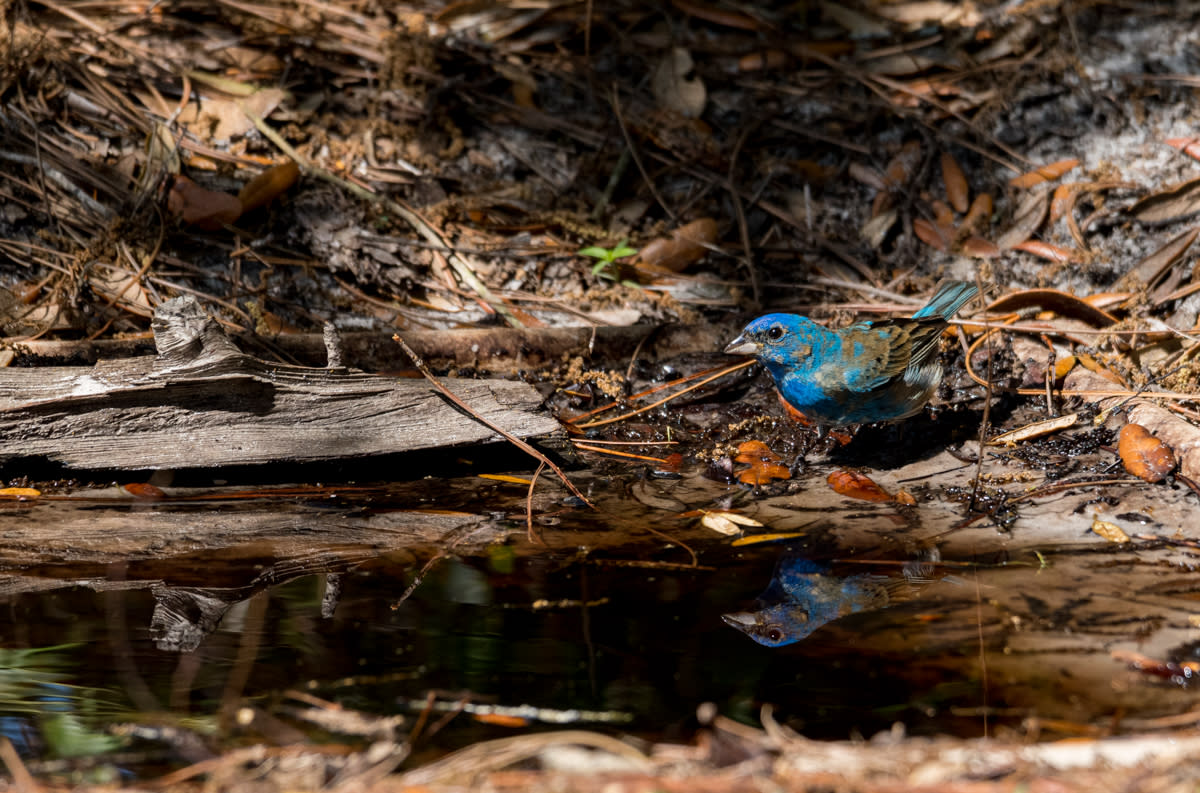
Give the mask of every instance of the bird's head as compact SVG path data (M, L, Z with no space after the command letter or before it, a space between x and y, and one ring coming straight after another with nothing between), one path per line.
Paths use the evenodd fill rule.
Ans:
M750 355L767 364L794 365L811 355L813 331L818 327L811 320L798 315L777 313L759 317L747 325L739 336L726 346L724 352L728 354Z
M786 646L797 642L811 634L820 624L810 625L808 611L798 604L782 603L751 612L739 612L722 615L722 621L744 633L759 644L770 647Z

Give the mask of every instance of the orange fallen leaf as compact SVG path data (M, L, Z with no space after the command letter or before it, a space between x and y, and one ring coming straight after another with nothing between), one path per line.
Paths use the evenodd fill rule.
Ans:
M1020 189L1032 187L1058 178L1081 164L1079 160L1073 158L1057 161L1010 179L1009 184L1014 187Z
M1194 137L1187 137L1185 138L1174 138L1165 140L1166 144L1171 146L1179 150L1183 153L1195 159L1200 160L1200 138Z
M0 488L0 500L15 500L22 501L39 499L41 495L41 491L33 488L12 487Z
M1084 182L1072 182L1058 185L1053 192L1049 214L1049 222L1053 224L1067 213L1074 204L1077 194L1088 184Z
M289 159L283 163L270 168L257 176L245 185L238 194L238 200L242 203L242 212L248 212L268 204L295 184L299 176L299 167L294 160Z
M528 727L531 723L529 719L523 717L504 714L488 713L473 713L472 719L478 722L496 726L516 728Z
M961 253L965 255L977 258L993 258L999 256L1002 252L996 244L982 237L976 236L970 236L961 243L960 248Z
M138 499L155 500L165 498L166 494L159 488L153 485L146 483L130 483L123 486L123 489Z
M954 224L954 210L947 204L939 200L934 200L931 205L934 215L934 223L941 226L953 228Z
M1077 251L1037 240L1027 240L1012 246L1012 249L1026 252L1056 262L1078 262L1081 258Z
M735 462L751 465L750 468L739 473L737 478L741 483L755 486L767 484L774 480L785 480L791 478L791 473L788 467L779 463L780 457L768 448L764 442L752 440L741 444L738 448L738 454L735 458Z
M1173 471L1177 463L1175 456L1170 447L1139 424L1129 423L1122 428L1118 442L1118 453L1126 470L1131 474L1151 483L1162 481Z
M827 484L838 494L856 499L873 502L880 502L891 501L892 497L870 478L861 473L840 469L831 473L827 478Z
M964 217L959 229L960 234L969 234L989 223L994 209L993 200L990 194L984 193L977 196L972 202Z

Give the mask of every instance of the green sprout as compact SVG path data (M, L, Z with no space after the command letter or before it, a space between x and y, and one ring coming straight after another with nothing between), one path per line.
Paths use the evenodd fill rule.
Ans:
M597 260L592 266L592 274L613 281L618 281L617 269L613 266L616 260L636 254L637 250L627 246L627 239L622 239L615 247L608 249L596 246L589 247L579 250L577 255L591 257ZM633 281L620 281L627 286L638 286Z

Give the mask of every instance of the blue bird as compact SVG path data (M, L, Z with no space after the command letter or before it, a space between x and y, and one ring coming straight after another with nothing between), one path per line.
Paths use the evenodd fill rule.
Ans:
M952 281L943 284L927 305L908 318L862 321L837 330L830 330L801 315L776 313L754 319L723 351L730 354L751 355L766 367L784 401L816 424L819 429L902 419L919 412L935 391L944 374L935 354L939 337L953 315L979 291L975 285L968 282Z
M922 587L934 581L929 576L932 569L928 563L907 563L901 576L859 574L843 577L833 575L830 567L799 557L791 557L781 562L770 585L760 598L765 604L757 610L722 615L722 620L764 646L779 647L795 643L807 637L821 627L847 615L884 608L896 602L914 599Z

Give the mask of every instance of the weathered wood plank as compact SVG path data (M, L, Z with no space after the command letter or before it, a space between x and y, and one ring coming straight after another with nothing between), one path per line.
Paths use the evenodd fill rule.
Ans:
M398 379L338 369L317 369L273 364L242 354L192 300L180 299L163 304L154 324L160 356L102 363L93 368L0 369L0 463L20 458L43 457L70 467L92 469L153 469L332 460L502 440L495 432L452 406L424 380ZM541 398L533 388L519 381L452 379L447 385L481 416L519 438L562 432L554 418L539 410Z

